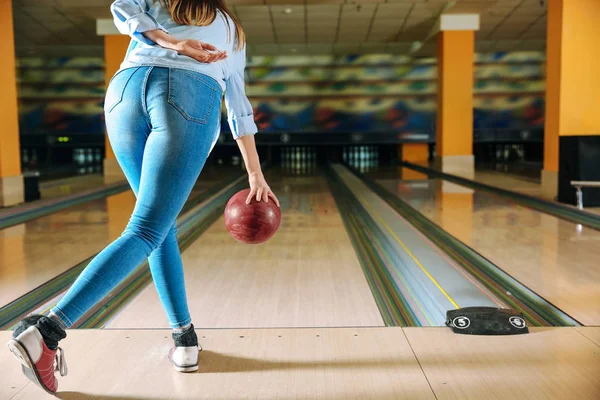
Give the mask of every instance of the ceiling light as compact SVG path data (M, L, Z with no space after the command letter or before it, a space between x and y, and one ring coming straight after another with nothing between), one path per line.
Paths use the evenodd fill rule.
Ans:
M292 13L292 9L288 7L289 8L286 8L282 11L286 14L290 14Z

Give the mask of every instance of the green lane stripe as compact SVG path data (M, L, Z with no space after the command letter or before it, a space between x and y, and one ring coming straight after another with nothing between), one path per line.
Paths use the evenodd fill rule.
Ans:
M419 322L408 302L397 287L386 266L385 262L382 257L385 257L385 250L380 243L385 241L384 234L353 194L329 166L326 171L326 177L338 209L363 271L383 320L386 326L420 326Z
M352 172L402 216L469 272L496 296L516 310L521 311L532 326L581 326L579 322L520 282L471 248L454 237L430 220L409 204L374 181L349 167Z

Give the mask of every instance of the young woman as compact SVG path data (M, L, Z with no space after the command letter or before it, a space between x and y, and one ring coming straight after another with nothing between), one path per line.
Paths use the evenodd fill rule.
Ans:
M95 257L48 316L37 315L21 320L8 346L23 365L24 374L52 394L57 390L56 370L64 376L67 371L62 350L57 343L66 337L65 331L122 281L147 258L159 296L173 331L174 345L168 356L178 372L197 371L199 346L187 305L182 262L177 244L175 222L220 132L221 104L224 91L229 124L243 156L248 173L251 192L247 200L279 202L269 187L262 173L253 136L257 131L252 109L244 90L245 40L242 28L221 0L116 0L111 7L118 30L132 37L124 62L108 86L104 107L108 136L117 159L137 198L132 216L123 234Z

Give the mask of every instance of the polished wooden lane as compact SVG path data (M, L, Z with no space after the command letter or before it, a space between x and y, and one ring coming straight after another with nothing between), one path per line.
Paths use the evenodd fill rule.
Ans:
M223 219L219 220L183 253L189 303L194 324L200 327L223 328L274 327L354 326L383 326L382 319L324 177L286 178L270 182L282 204L282 222L279 232L267 244L252 246L238 243L231 239L225 229ZM160 328L168 325L154 288L151 284L117 316L107 324L107 328Z
M199 330L198 334L204 349L200 354L200 368L197 373L183 374L175 372L165 357L171 344L170 330L73 330L63 343L70 374L60 380L58 399L215 399L328 399L332 400L353 399L474 399L506 400L521 399L567 400L597 400L600 395L600 364L599 347L572 328L536 328L528 335L491 337L453 334L448 328L344 328ZM19 366L6 349L0 353L0 365L7 366L0 375L0 398L15 400L51 398L21 375ZM0 331L0 341L6 341L11 333Z
M548 195L542 188L541 181L512 174L507 174L500 171L476 170L473 179L474 181L501 189L508 190L527 195L541 198L545 200L555 200L554 197ZM583 191L584 195L584 210L590 212L600 214L600 207L590 207L586 206L585 196L586 190L584 187Z
M551 198L545 197L540 182L513 175L495 171L475 170L474 181L502 189L514 191L524 194L542 198L549 200L554 200Z
M532 196L543 198L547 200L554 200L546 196L542 189L540 179L534 179L530 177L521 176L514 173L509 173L487 169L475 169L473 176L467 171L462 171L458 170L451 174L501 189L508 190ZM410 177L415 172L408 168L394 168L391 170L403 171L404 174ZM433 164L426 162L416 162L415 164L425 167L434 168ZM386 174L390 175L390 170L388 167Z
M106 185L103 175L99 174L88 174L90 175L85 175L48 181L40 182L39 187L42 199L49 199L56 198L92 189L99 188Z
M125 225L136 199L131 192L125 192L108 198L89 202L21 224L0 230L0 305L4 305L30 291L96 253L117 237Z
M518 280L565 312L585 325L600 325L600 265L597 261L600 257L600 232L509 202L505 199L485 192L461 191L452 192L450 185L443 185L438 181L416 181L412 182L384 179L379 182L451 234L478 252Z
M119 236L126 225L135 203L135 197L132 192L128 191L102 199L88 202L17 225L0 230L0 307L14 300L97 253ZM224 178L238 172L228 168L221 173L211 170L198 181L192 196L200 193Z

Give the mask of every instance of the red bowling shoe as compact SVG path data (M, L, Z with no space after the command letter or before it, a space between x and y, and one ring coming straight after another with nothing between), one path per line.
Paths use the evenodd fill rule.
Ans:
M8 348L22 365L23 373L32 381L37 384L47 392L53 394L57 391L58 383L54 372L59 372L61 376L67 375L67 367L62 349L59 347L55 350L50 350L45 343L41 334L36 326L31 326L8 342Z

